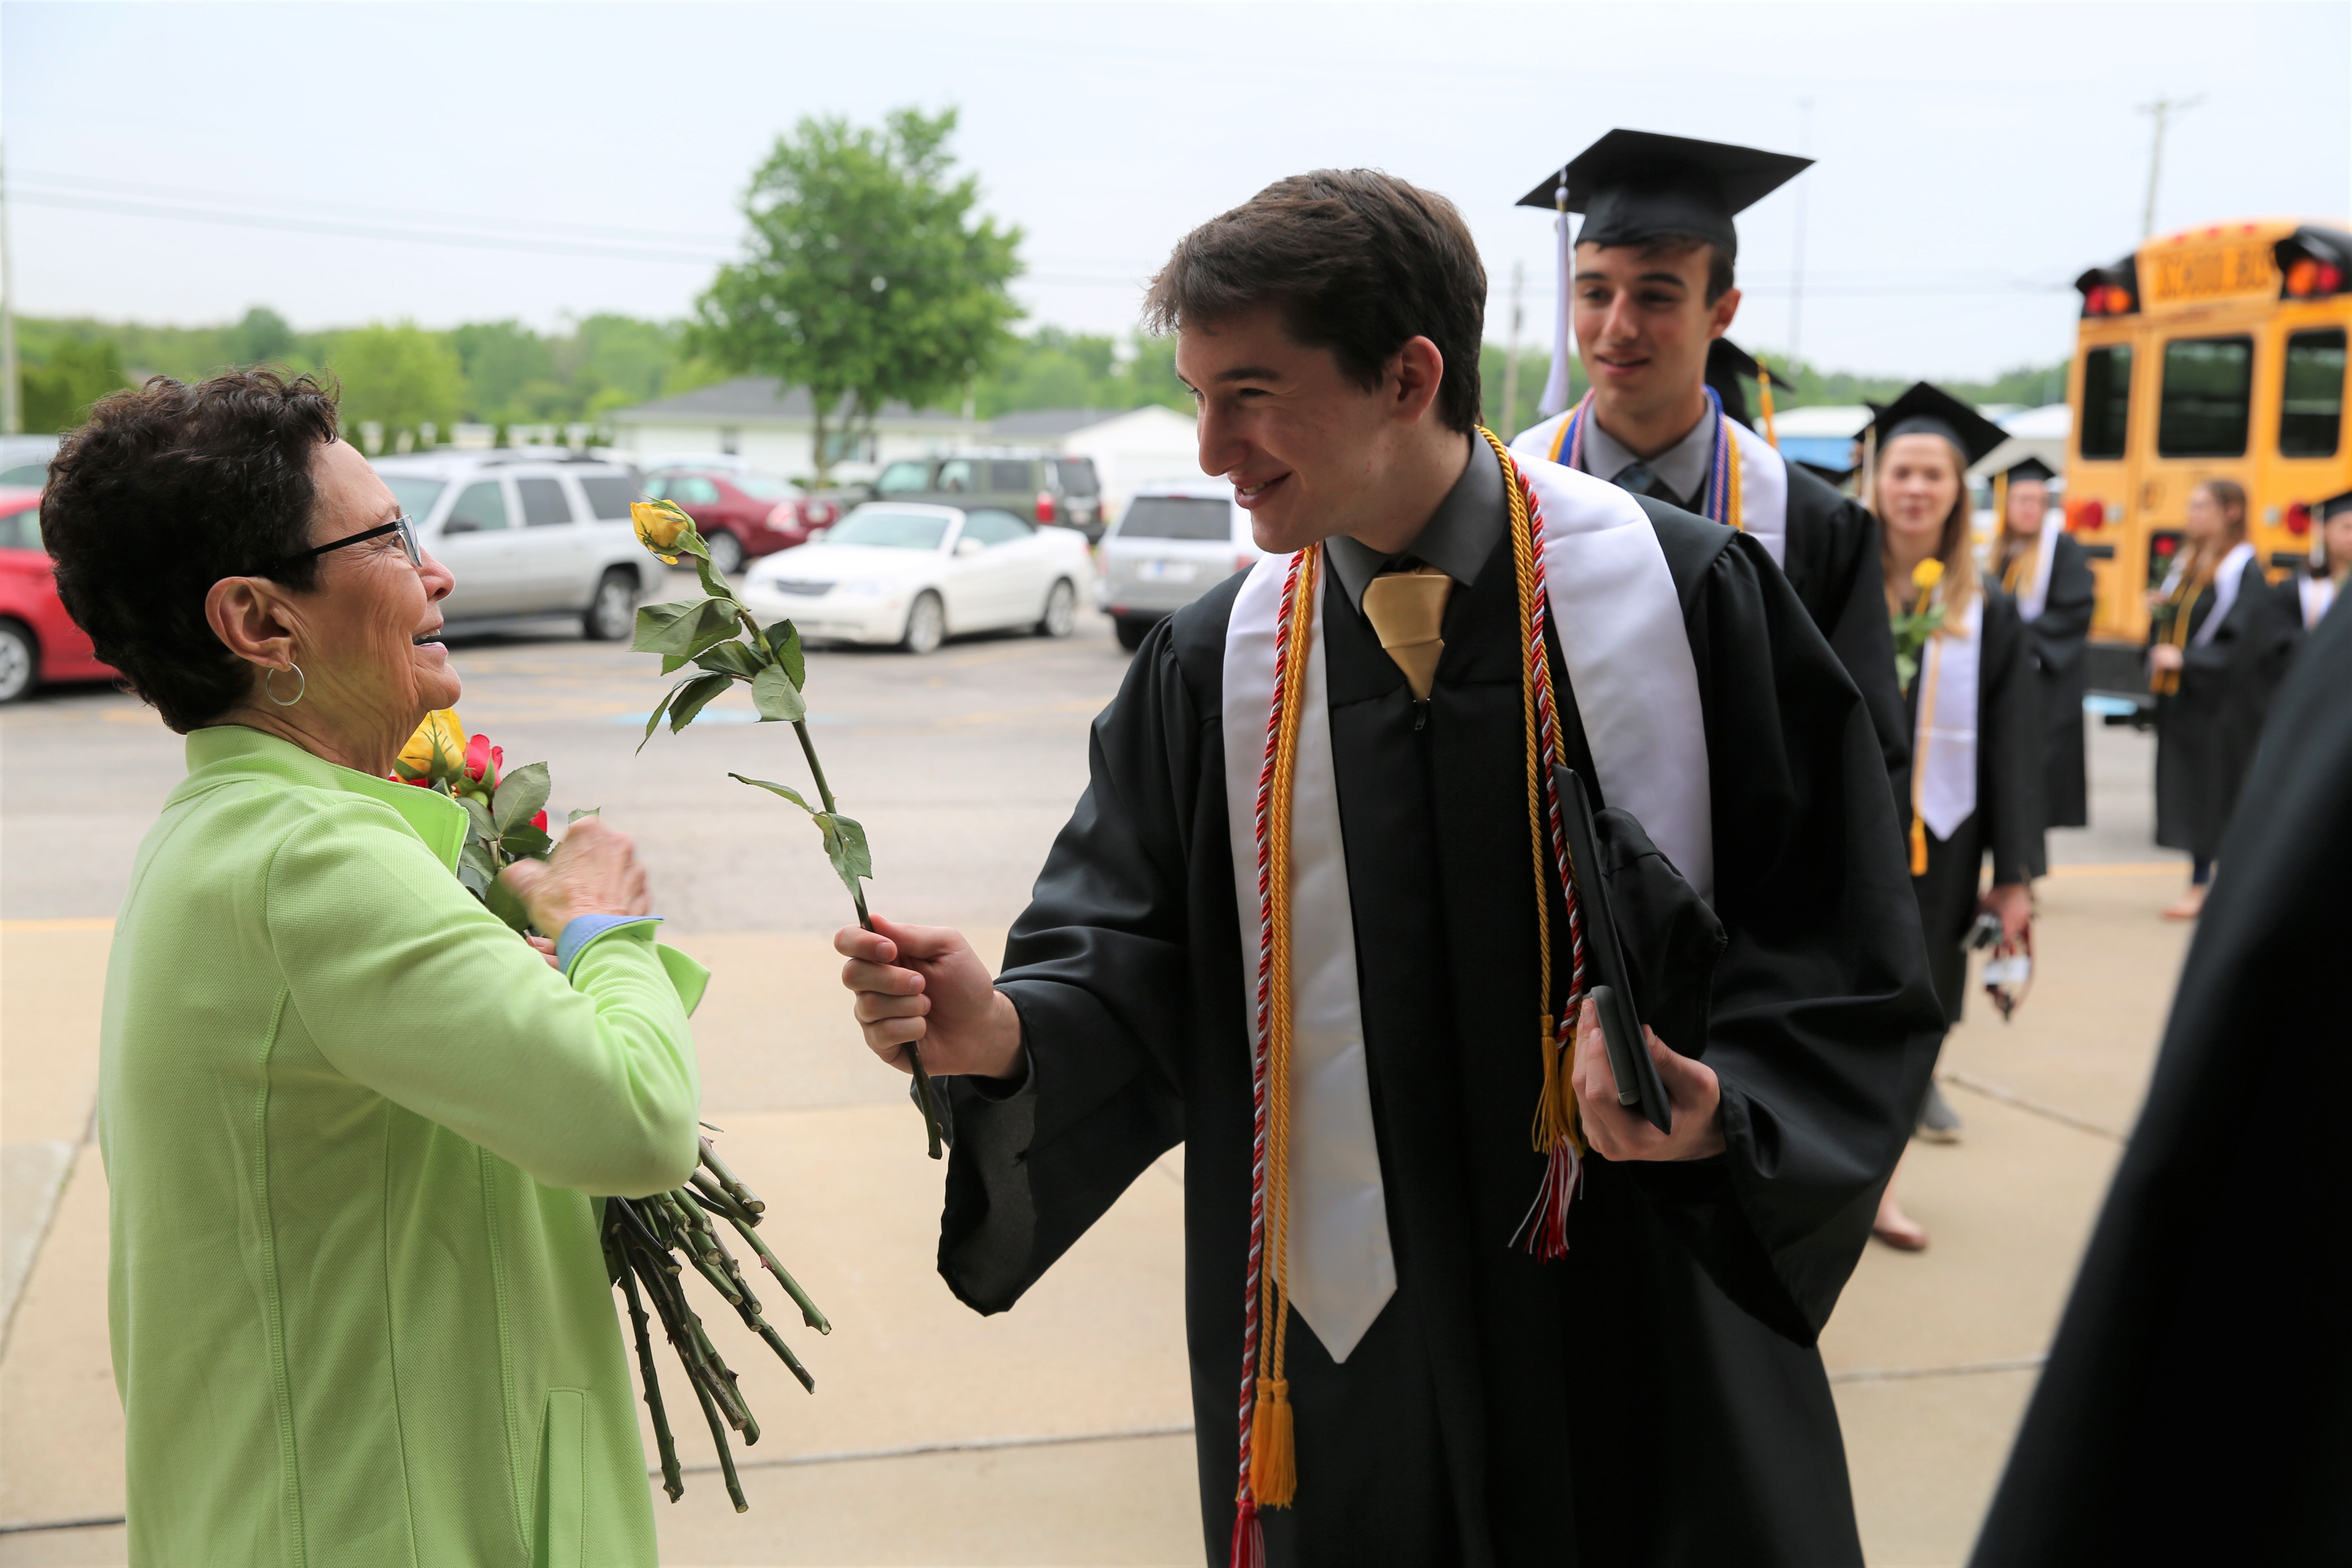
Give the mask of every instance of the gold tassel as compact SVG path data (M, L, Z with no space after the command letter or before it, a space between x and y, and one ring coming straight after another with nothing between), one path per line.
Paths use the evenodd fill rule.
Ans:
M1761 355L1757 357L1759 410L1765 437L1769 444L1777 450L1777 439L1774 425L1774 408L1771 375Z
M1294 1501L1297 1485L1293 1413L1287 1399L1287 1380L1260 1378L1256 1381L1257 1393L1252 1424L1251 1489L1259 1504L1265 1507L1287 1507Z
M1928 867L1928 841L1923 820L1915 814L1910 835L1910 874L1916 878L1926 874Z

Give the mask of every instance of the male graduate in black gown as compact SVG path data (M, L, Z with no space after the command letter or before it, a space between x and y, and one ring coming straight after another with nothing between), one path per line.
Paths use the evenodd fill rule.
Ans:
M2343 1237L2352 1234L2352 1184L2346 1181L2342 1125L2352 1086L2342 973L2352 898L2352 619L2337 614L2321 623L2278 693L2244 789L2262 808L2235 814L2221 847L2221 867L2186 962L2151 1083L1975 1553L1977 1568L2070 1568L2087 1563L2345 1563L2352 1550L2352 1338L2345 1333Z
M979 1311L1005 1310L1162 1152L1185 1143L1188 1320L1206 1555L1211 1563L1613 1565L1860 1563L1838 1423L1814 1342L1858 1256L1940 1033L1878 742L1854 687L1756 540L1536 459L1513 466L1475 425L1485 275L1460 215L1443 198L1371 171L1324 171L1281 181L1181 241L1150 299L1199 405L1202 469L1230 478L1271 558L1154 627L1091 737L1091 783L1053 849L995 978L958 932L877 922L836 937L868 1046L898 1066L918 1040L954 1121L939 1259L950 1289ZM1522 700L1547 669L1565 759L1644 827L1720 920L1727 943L1683 1027L1657 1010L1648 1048L1673 1108L1668 1131L1621 1106L1589 999L1563 1053L1555 1029L1574 963L1555 862L1538 859ZM1531 1111L1568 1079L1590 1152L1553 1261L1515 1246L1553 1163L1530 1142ZM1261 1326L1286 1339L1286 1396L1259 1382L1248 1428L1237 1412L1261 1273L1288 1257L1290 1306ZM1237 1438L1272 1447L1268 1398L1290 1425L1296 1492L1237 1466ZM1526 660L1529 560L1549 563L1544 665ZM1300 1051L1265 1123L1254 1108L1277 1029ZM1268 723L1300 616L1304 717ZM1257 812L1262 754L1296 766L1292 793ZM1290 897L1248 857L1288 832ZM1543 549L1521 557L1522 485L1542 503ZM1290 1221L1252 1237L1277 1170ZM1253 1156L1262 1125L1289 1137L1287 1162Z
M1591 388L1585 399L1515 437L1513 450L1562 463L1758 535L1863 693L1892 773L1899 772L1908 748L1878 574L1878 526L1870 512L1779 452L1708 396L1711 349L1733 323L1742 297L1735 284L1736 215L1809 167L1811 160L1658 133L1614 129L1536 187L1517 205L1556 211L1564 233L1570 214L1580 214L1545 406L1566 402L1568 354L1580 353ZM1740 460L1735 517L1732 475L1716 449L1723 437L1736 441Z
M2046 828L2088 825L2084 700L2088 690L2087 638L2095 606L2096 587L2087 554L2050 505L2048 484L2055 471L2030 456L2004 468L1995 480L1995 512L2003 521L1993 549L1992 574L2029 629L2041 690L2043 736L2042 811Z

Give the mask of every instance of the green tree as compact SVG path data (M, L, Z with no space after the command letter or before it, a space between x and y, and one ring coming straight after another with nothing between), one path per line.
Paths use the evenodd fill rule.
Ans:
M295 333L282 316L267 307L252 307L236 325L228 330L230 357L237 363L284 363L295 349Z
M553 383L556 374L554 357L547 342L522 323L511 320L459 326L447 335L459 359L469 394L466 412L472 417L494 424L535 417L522 395L525 387L534 383Z
M1019 230L976 215L977 178L954 179L947 145L957 121L953 109L933 117L905 108L887 114L883 130L854 127L843 117L804 117L755 173L744 201L747 259L723 268L699 300L688 348L738 374L765 374L809 389L816 410L815 457L821 479L833 460L829 426L864 424L888 400L927 405L970 386L1003 350L1020 311L1006 287L1018 273Z
M23 429L37 433L64 433L81 424L91 403L129 384L118 347L111 339L88 340L70 338L56 342L39 363L26 363L19 370Z
M342 383L341 412L347 424L378 423L389 436L429 421L446 430L467 403L466 378L459 353L445 334L429 332L405 321L396 325L374 324L338 334L331 346L327 366Z

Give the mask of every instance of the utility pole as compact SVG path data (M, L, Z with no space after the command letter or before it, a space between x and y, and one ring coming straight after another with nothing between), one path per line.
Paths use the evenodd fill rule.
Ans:
M1806 184L1801 176L1796 181L1793 258L1787 358L1790 375L1797 376L1801 333L1801 313L1805 252ZM1800 156L1810 156L1810 129L1811 100L1808 98L1800 100L1801 119Z
M21 433L22 418L16 330L16 302L14 295L12 261L7 228L5 143L0 143L0 434L12 435Z
M1516 406L1518 388L1521 334L1523 317L1524 260L1515 260L1512 279L1509 335L1502 398L1502 429L1497 432L1507 441L1516 434L1517 417Z
M2200 95L2191 99L2175 100L2160 96L2151 103L2137 106L2137 111L2152 116L2153 134L2148 181L2143 215L2142 238L2152 237L2156 227L2156 214L2165 138L2170 119L2200 105L2204 99Z

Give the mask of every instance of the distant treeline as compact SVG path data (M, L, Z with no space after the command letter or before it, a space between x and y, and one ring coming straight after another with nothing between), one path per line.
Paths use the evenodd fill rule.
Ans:
M236 322L208 327L178 327L74 319L19 318L18 331L25 429L68 430L97 398L152 374L194 381L227 366L268 363L332 373L343 385L345 417L394 432L470 422L499 426L600 423L608 413L720 380L726 373L685 351L685 325L604 313L583 318L565 331L544 334L514 321L473 323L438 331L403 322L307 332L294 331L276 311L257 306ZM982 419L1018 410L1074 406L1115 411L1157 404L1189 412L1191 398L1174 374L1172 339L1085 333L1043 325L1019 336L971 388L973 412ZM1488 423L1507 435L1533 424L1550 363L1548 352L1521 350L1514 409L1503 408L1508 352L1488 342L1480 362ZM1886 401L1914 378L1863 375L1801 365L1792 374L1799 390L1778 395L1779 406ZM2063 398L2066 361L2019 368L1987 382L1945 382L1953 393L1977 402L2036 405ZM1571 367L1571 398L1586 389L1580 365Z

